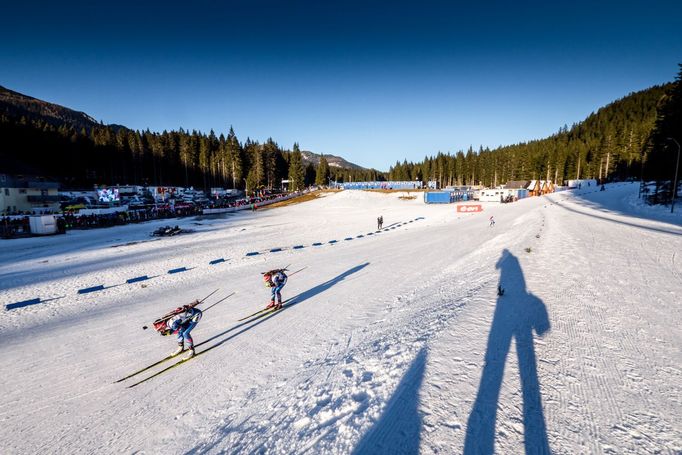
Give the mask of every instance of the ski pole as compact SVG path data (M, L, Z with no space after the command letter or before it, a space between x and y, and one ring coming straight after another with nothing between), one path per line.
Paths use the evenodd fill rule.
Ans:
M294 272L293 272L287 276L289 277L309 267L307 266L306 266L302 268Z
M203 299L198 302L201 303L203 302L219 290L219 288L215 290L208 295Z
M206 312L209 309L225 300L235 294L236 292L233 291L233 292L228 295L222 299L220 300L219 300L206 308L202 310L202 312Z

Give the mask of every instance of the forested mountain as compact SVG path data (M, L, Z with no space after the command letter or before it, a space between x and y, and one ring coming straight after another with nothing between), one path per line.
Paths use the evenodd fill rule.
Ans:
M442 185L476 185L496 186L511 180L534 179L549 179L560 183L568 179L589 178L623 179L629 177L640 177L643 158L647 172L646 162L649 145L649 137L657 117L657 110L666 93L674 90L675 84L671 83L633 93L602 108L571 128L563 127L555 134L547 138L498 148L460 151L454 155L439 153L435 156L427 157L420 163L397 162L389 171L389 180L437 180Z
M252 190L261 187L279 187L283 179L293 180L296 188L331 179L341 181L345 179L360 180L381 178L382 174L375 170L362 168L330 154L326 165L322 166L320 156L298 150L298 145L293 152L282 148L271 138L262 144L249 138L240 143L232 127L227 135L184 130L156 132L136 131L117 125L102 125L86 114L33 98L2 88L0 92L0 172L15 174L27 174L58 180L66 187L91 187L95 184L129 184L189 186L206 189L217 186Z
M329 166L333 168L353 169L358 170L364 169L360 166L350 162L341 157L333 155L325 154L324 156L327 161ZM320 162L321 155L308 151L302 151L302 157L305 164L311 164L316 167L319 166Z
M216 186L246 189L262 187L278 187L283 179L291 180L296 188L315 183L372 180L437 180L442 185L497 185L510 180L531 179L550 179L560 183L568 179L585 178L621 179L642 176L655 179L668 174L674 163L667 154L672 142L667 137L680 138L680 75L676 82L633 93L602 108L571 128L564 127L548 138L497 148L460 151L453 155L440 153L419 163L397 162L387 174L371 169L365 169L332 155L320 155L300 150L297 144L290 150L282 148L271 138L262 143L247 138L244 142L239 141L232 127L227 135L194 131L136 131L117 125L102 125L86 114L0 88L0 172L35 175L58 180L66 187L90 187L94 184L133 184L191 186L205 189Z
M29 118L36 120L41 120L57 127L66 124L78 129L84 128L89 129L99 125L97 121L85 113L76 111L56 104L47 102L15 92L4 87L0 86L0 113L10 117L19 118L23 116Z

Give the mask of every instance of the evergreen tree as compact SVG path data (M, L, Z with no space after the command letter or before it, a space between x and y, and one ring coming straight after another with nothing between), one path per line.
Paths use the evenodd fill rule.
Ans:
M323 186L328 184L328 179L330 174L328 162L324 155L320 155L319 163L317 168L315 180L315 184L319 186Z
M649 159L645 165L644 172L648 179L665 180L672 180L675 172L675 165L677 161L678 145L682 147L682 64L679 64L679 71L675 81L669 88L659 102L655 124L651 132L648 143ZM678 167L678 179L681 173Z
M292 190L302 190L305 186L305 174L303 165L302 156L298 143L295 143L290 157L288 179L290 181L289 188Z

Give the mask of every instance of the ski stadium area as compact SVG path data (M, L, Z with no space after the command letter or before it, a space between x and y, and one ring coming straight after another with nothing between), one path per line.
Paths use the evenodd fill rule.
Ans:
M526 453L682 453L682 216L664 207L655 210L640 204L637 184L620 183L529 198L511 204L483 203L482 213L457 213L456 204L428 205L401 192L346 191L327 193L312 201L258 211L173 220L186 234L161 238L149 236L168 220L0 242L0 325L3 386L0 396L0 436L3 454L54 453L271 453L275 454ZM197 355L186 362L177 357L159 363L176 347L175 339L142 328L171 309L207 296L202 320L193 331ZM261 272L287 266L290 276L283 290L284 309L253 314L269 303L270 290L263 286ZM383 216L383 229L377 230L376 217Z

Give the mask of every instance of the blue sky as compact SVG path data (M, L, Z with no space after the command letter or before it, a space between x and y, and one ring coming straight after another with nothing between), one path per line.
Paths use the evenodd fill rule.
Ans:
M665 1L531 2L487 2L477 5L453 1L411 2L241 1L172 2L152 6L141 2L31 2L3 6L3 25L0 29L0 86L86 112L101 121L156 131L184 128L226 133L231 124L242 142L247 136L264 142L269 136L287 149L297 141L304 150L338 155L363 166L385 170L397 160L419 161L426 155L481 146L492 147L545 137L582 119L600 107L629 93L673 80L682 61L682 2Z

